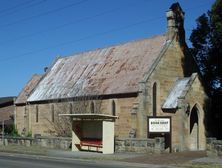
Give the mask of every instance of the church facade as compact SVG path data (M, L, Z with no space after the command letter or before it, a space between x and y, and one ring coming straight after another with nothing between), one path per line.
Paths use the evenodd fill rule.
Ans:
M208 103L209 99L205 93L204 88L199 77L195 61L189 51L185 41L184 18L184 13L179 4L175 2L166 13L167 19L167 33L163 35L158 35L153 37L95 50L81 53L69 57L57 58L45 74L33 83L27 94L26 100L22 103L16 102L16 125L20 133L23 131L30 132L34 135L55 135L66 136L69 130L71 130L73 139L73 150L80 149L82 140L94 140L98 146L105 143L106 139L113 139L108 145L113 144L114 138L145 138L164 137L166 148L182 151L187 150L204 150L206 147L206 116Z

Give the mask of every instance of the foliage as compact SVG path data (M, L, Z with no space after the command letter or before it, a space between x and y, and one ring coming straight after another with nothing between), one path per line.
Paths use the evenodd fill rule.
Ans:
M197 26L192 32L190 39L192 43L193 47L191 50L195 58L198 65L204 81L206 86L207 91L209 96L211 96L211 110L207 117L208 126L209 130L207 134L210 136L212 136L222 140L222 127L221 123L222 119L222 114L221 110L222 106L222 98L221 100L222 92L222 0L216 0L212 6L211 10L197 18L196 23L197 21Z
M32 137L32 133L33 132L29 131L26 136L27 137Z
M55 135L61 137L70 137L72 136L71 132L72 128L72 120L70 117L66 116L59 116L59 114L73 114L94 113L101 113L101 105L102 101L101 97L97 95L93 96L89 95L85 95L83 96L74 98L70 100L71 99L55 100L53 101L50 106L51 110L50 114L45 114L47 115L43 118L47 121L46 123L46 127L49 123L48 129L50 134Z
M202 162L198 163L199 162L195 163L191 163L183 165L179 165L178 167L183 168L222 168L222 164L212 163L200 163Z
M13 129L13 125L6 126L5 124L4 129L4 134L9 135L12 133Z
M8 134L14 137L19 137L20 136L17 129L13 123L12 127L11 132Z
M193 47L191 50L196 59L196 60L204 79L207 83L208 88L211 93L218 92L222 91L222 0L216 0L211 9L211 10L197 18L196 23L197 21L197 26L192 32L191 37L190 35L190 40L192 43Z

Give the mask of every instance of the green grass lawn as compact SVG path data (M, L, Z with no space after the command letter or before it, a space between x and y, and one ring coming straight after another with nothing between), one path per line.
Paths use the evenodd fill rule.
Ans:
M178 166L178 167L183 168L222 168L222 164L208 163L189 163L191 164L187 164Z
M43 148L38 146L33 146L35 145L28 147L20 145L9 145L7 146L0 146L0 152L16 153L27 154L43 155L46 155L48 150L47 148Z

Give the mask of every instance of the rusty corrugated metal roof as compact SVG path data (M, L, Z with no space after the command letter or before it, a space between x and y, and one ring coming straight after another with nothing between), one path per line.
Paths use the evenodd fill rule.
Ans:
M20 93L15 102L15 104L22 104L26 103L28 96L33 89L37 84L41 78L42 76L43 75L38 75L36 74L32 76L32 77L28 82Z
M164 46L166 42L165 36L153 36L155 37L140 40L96 50L80 53L75 55L58 59L45 76L39 83L28 99L28 101L39 101L53 99L75 97L85 95L96 95L94 94L102 95L117 94L137 92L139 88L138 82L142 80L144 73L148 71Z

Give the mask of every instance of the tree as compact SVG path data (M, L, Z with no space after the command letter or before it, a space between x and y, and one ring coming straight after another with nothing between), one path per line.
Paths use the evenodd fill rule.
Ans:
M66 116L59 116L59 114L64 114L64 113L69 114L73 114L94 113L101 113L101 108L102 100L100 96L96 95L92 96L93 95L83 95L83 96L70 99L68 98L64 99L54 100L51 104L50 110L51 116L49 113L45 113L44 119L47 121L45 125L48 129L51 134L54 135L61 137L71 137L72 123L71 118Z
M192 32L190 37L190 41L192 42L193 47L191 50L199 68L206 86L207 91L212 100L211 107L210 111L207 116L208 123L207 127L211 130L210 136L214 136L218 138L218 139L222 139L222 127L221 123L222 119L222 98L221 100L222 94L222 0L216 0L212 6L211 10L197 18L196 23L197 21L197 26Z
M222 92L222 0L216 0L211 9L211 10L197 18L196 23L197 21L197 26L192 32L190 37L190 41L192 42L193 47L191 50L196 60L203 78L207 85L209 93Z

